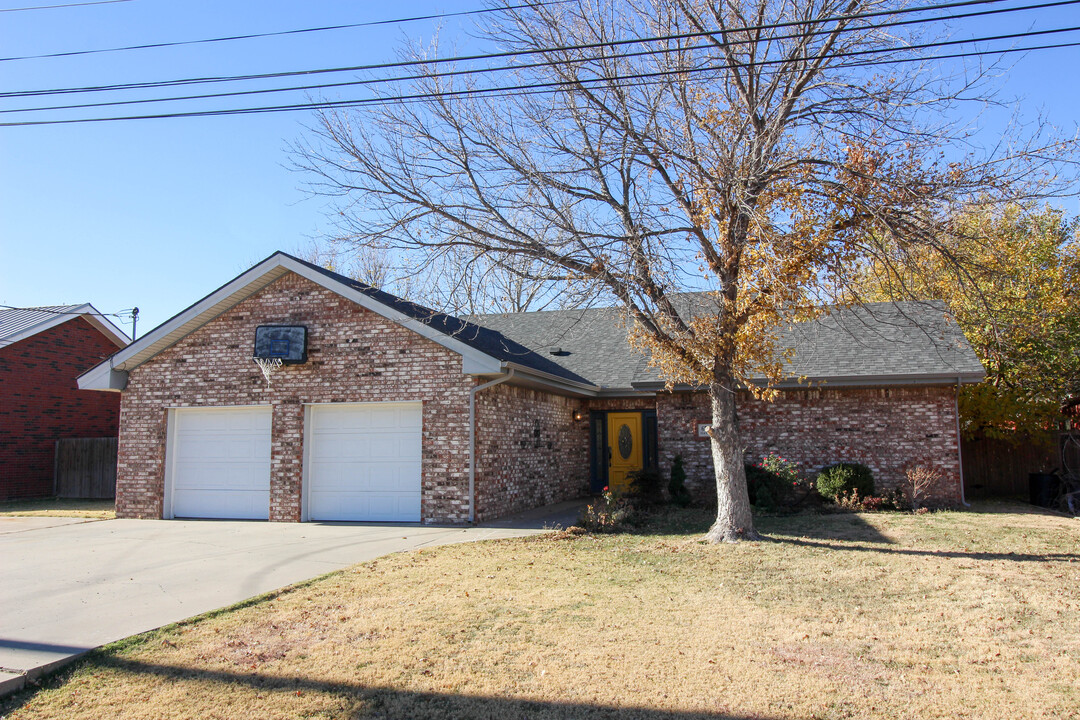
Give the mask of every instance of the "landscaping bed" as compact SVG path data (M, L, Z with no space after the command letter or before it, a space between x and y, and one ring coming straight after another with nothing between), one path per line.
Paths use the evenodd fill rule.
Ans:
M806 514L757 518L767 541L717 546L698 542L711 517L703 510L666 510L632 534L563 534L444 547L383 558L238 607L118 643L52 680L47 689L7 701L11 718L601 718L1058 718L1077 717L1080 706L1080 521L1011 506L982 505L973 512Z

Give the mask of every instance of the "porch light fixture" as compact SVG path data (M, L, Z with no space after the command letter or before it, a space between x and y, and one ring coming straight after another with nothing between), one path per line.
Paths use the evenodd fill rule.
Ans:
M573 413L573 417L574 421L580 421L584 419L585 415L583 411L579 410L575 410Z

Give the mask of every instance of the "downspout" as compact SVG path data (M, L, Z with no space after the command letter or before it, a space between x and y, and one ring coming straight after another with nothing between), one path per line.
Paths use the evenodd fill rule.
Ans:
M486 383L473 387L469 394L469 465L468 498L469 505L468 522L472 523L475 519L475 485L476 463L476 413L475 409L476 395L481 391L510 380L514 376L515 370L511 367L506 374Z
M962 379L958 376L956 389L955 400L956 434L958 446L958 463L960 482L960 498L961 502L964 507L972 507L966 500L962 454L962 447L959 403L959 399Z

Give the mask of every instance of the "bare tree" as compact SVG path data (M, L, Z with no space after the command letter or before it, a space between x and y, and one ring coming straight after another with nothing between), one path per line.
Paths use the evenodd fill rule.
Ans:
M478 315L488 313L513 313L582 307L589 302L590 289L582 283L565 282L565 276L554 279L544 272L536 260L520 256L495 261L476 257L477 250L457 246L433 257L347 237L314 241L297 251L304 259L417 303L451 314Z
M956 121L958 102L983 99L984 72L950 79L931 61L919 62L920 38L895 22L904 3L885 0L588 0L580 3L508 5L482 33L504 51L514 52L513 70L482 81L453 65L428 64L406 95L360 111L324 113L317 134L300 150L299 163L316 175L316 190L344 199L341 215L357 243L386 245L437 263L462 251L468 262L525 263L521 276L578 284L625 307L636 343L671 383L689 383L710 393L718 514L708 537L717 542L757 537L749 509L735 399L740 388L766 396L783 373L784 354L777 350L778 330L790 321L813 316L823 302L853 303L852 268L879 257L875 267L888 274L910 257L940 251L962 273L961 244L943 244L950 207L966 201L997 202L1046 194L1071 155L1073 145L1034 137L978 149Z

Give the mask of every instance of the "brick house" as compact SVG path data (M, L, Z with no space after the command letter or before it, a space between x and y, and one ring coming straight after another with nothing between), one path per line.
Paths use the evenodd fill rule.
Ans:
M456 523L485 520L624 483L627 472L649 465L666 472L676 454L683 456L691 486L705 494L713 481L709 449L699 427L708 422L707 397L687 387L668 392L643 358L630 350L618 311L609 308L457 318L429 310L282 253L276 253L80 377L80 387L122 393L117 499L118 516L145 518L200 517L267 518L278 521L357 520ZM796 326L786 336L796 353L789 370L806 381L786 383L773 404L740 397L740 418L750 459L775 448L811 471L841 460L869 464L883 487L896 484L909 463L932 464L946 475L945 500L962 498L956 396L958 384L981 380L983 367L939 304L872 305ZM288 361L265 378L252 357L257 354Z
M55 441L60 438L117 437L120 399L106 394L79 392L75 378L128 344L128 337L88 304L0 310L0 500L49 496L53 493L53 468Z

